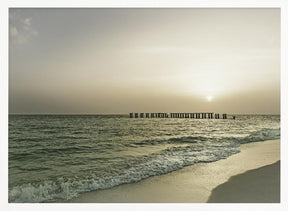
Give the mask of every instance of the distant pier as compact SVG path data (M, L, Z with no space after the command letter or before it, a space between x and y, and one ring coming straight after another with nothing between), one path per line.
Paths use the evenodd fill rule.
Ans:
M219 113L207 112L189 113L162 113L164 112L156 113L135 113L131 112L133 113L129 113L130 118L139 118L140 115L140 118L183 118L202 119L220 119L220 117L222 117L221 119L227 119L227 115L228 114L224 113L221 115Z

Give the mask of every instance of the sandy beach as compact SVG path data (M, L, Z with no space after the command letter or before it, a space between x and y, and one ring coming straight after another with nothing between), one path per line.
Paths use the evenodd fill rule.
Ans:
M269 165L253 170L248 171L242 174L231 177L229 181L215 188L209 198L208 203L239 203L243 202L248 203L280 203L280 176L278 172L280 172L280 161L276 162L276 163Z
M244 144L240 146L241 152L219 161L210 163L199 163L168 174L149 178L136 183L122 185L109 189L89 192L81 194L76 198L66 201L56 201L62 203L130 203L195 203L218 202L244 202L271 202L277 203L280 199L280 161L280 144L280 140L270 140L268 141Z

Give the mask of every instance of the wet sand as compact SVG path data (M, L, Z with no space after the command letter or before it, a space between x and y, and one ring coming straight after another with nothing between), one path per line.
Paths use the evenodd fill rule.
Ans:
M279 163L268 166L280 160L280 140L269 140L271 141L249 143L241 145L241 152L219 161L208 163L199 163L168 174L149 178L133 184L125 184L106 190L93 191L81 194L76 198L66 201L56 201L62 203L155 203L195 203L216 202L232 202L230 198L225 198L225 196L234 194L240 204L247 202L247 196L250 202L279 202L279 197L276 196L280 189L278 178L280 174ZM259 191L266 191L262 198L256 195L251 189L239 189L244 184L256 188L259 196ZM270 186L261 187L264 183ZM246 172L248 173L239 176L235 176ZM251 171L253 168L258 170Z
M276 163L269 165L253 170L248 171L242 174L231 177L227 182L215 188L209 198L208 203L264 203L280 203L280 161L276 162Z

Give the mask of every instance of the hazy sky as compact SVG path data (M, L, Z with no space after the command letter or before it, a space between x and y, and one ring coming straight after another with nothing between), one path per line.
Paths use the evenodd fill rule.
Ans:
M199 112L203 111L235 113L255 113L280 114L280 9L9 9L9 113L117 113L140 112Z

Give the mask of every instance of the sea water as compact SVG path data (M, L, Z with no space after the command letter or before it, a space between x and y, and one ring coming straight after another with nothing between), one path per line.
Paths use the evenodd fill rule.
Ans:
M262 141L280 138L280 115L236 115L236 120L229 119L205 119L143 118L130 118L126 115L9 115L9 202L45 202L60 199L70 199L84 192L110 188L121 184L136 182L149 177L168 173L199 162L211 162L226 158L239 152L239 145L245 143Z

